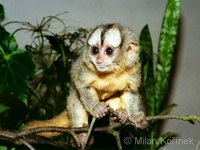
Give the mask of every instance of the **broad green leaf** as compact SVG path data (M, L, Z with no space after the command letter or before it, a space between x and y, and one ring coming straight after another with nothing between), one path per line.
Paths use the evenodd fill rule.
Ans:
M0 27L0 36L1 34L0 39L0 48L3 49L3 52L8 54L9 53L13 52L14 51L18 48L18 44L17 44L16 40L13 35L12 35L8 32L1 26ZM0 53L2 53L2 50L0 50Z
M5 16L5 13L4 8L2 4L0 4L0 22L4 20Z
M159 114L162 109L161 107L162 105L163 100L167 90L169 80L170 72L172 67L174 52L174 48L176 44L177 33L178 31L178 27L180 15L180 0L169 0L165 11L160 34L158 46L158 55L156 71L156 81L155 90L156 114Z
M16 148L11 148L11 149L5 146L0 146L0 150L16 150Z
M16 50L16 51L10 54L4 54L0 53L0 91L7 90L16 95L20 97L19 98L23 100L26 105L26 98L27 80L28 76L33 75L35 66L33 62L32 61L32 56L30 53L22 51L23 50Z
M140 35L139 42L141 52L140 54L140 58L142 69L142 76L145 93L146 100L147 104L148 115L154 115L154 103L155 105L154 98L154 90L155 86L154 79L153 59L153 49L151 36L149 30L148 25L146 25L142 30Z
M0 146L0 150L16 150L16 148L11 148L13 149L8 148L5 146Z
M32 56L31 54L24 51L18 49L18 45L15 38L1 26L0 27L0 77L0 91L8 90L9 91L17 96L21 99L26 103L26 94L27 78L28 76L33 74L34 72L34 67L35 67L32 61Z
M163 146L167 144L168 143L170 142L167 140L174 139L172 138L176 135L174 133L168 132L166 133L160 137L156 140L156 149L158 149Z
M9 149L5 146L0 146L0 150L7 150Z
M9 109L9 107L2 104L0 104L0 113L4 112L4 111Z

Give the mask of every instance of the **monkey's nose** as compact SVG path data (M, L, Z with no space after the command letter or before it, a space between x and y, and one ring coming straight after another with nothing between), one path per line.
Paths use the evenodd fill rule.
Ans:
M103 60L102 59L98 59L97 58L96 63L99 64L103 63Z

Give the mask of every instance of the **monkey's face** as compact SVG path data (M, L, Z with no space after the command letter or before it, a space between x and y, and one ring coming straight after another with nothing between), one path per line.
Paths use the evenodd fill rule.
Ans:
M120 32L117 28L113 28L105 30L104 28L97 28L92 34L88 40L90 55L90 59L95 66L98 71L101 72L107 72L111 70L112 67L113 69L114 64L113 64L116 57L117 57L119 49L119 45L121 44L121 36Z
M120 69L122 72L125 68L129 68L133 66L135 62L138 62L139 58L139 50L137 42L135 39L135 35L133 34L131 30L118 24L108 24L104 25L100 25L95 29L93 31L89 37L87 42L87 46L85 54L86 59L88 62L92 62L93 66L100 72L105 73L111 72L115 69L118 73Z

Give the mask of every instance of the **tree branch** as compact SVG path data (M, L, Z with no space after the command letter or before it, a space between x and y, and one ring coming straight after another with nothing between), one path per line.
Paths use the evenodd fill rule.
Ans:
M93 115L92 121L90 125L90 127L88 131L88 133L85 141L82 147L82 150L84 150L86 146L92 131L94 124L96 120L96 119Z
M147 116L146 119L147 121L156 120L160 120L175 119L184 121L188 121L193 124L196 122L199 122L200 124L200 118L194 115L189 115L191 116L185 115L187 116L175 115L161 115L163 116L157 115L159 116Z
M20 142L26 146L31 150L37 150L25 140L21 138L20 140L19 138L19 142Z
M33 146L30 144L42 144L54 146L66 149L70 149L71 147L72 146L64 142L51 140L52 139L43 138L36 135L35 134L43 132L54 132L67 133L71 135L74 137L77 143L78 141L76 138L76 133L84 132L88 132L88 139L90 135L93 128L94 123L96 119L93 119L92 124L91 122L90 128L85 127L77 128L72 128L52 127L53 126L45 127L40 127L28 130L18 132L14 131L0 130L0 139L6 141L8 141L17 145L23 145L30 149L31 150L35 150ZM98 127L94 129L94 132L103 132L114 135L119 149L123 149L122 148L119 136L120 131L119 129L125 126L132 125L130 124L132 123L128 122L126 124L116 123L111 124L113 125L102 127ZM175 119L184 121L188 121L193 124L196 122L200 122L200 118L194 115L187 116L173 115L160 115L156 116L147 116L146 119L148 121L164 120L169 119ZM115 111L110 110L112 114L118 116L118 115ZM86 140L85 144L86 146L87 142Z

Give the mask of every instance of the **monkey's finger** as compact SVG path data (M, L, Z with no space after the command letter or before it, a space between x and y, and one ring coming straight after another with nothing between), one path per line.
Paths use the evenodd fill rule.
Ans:
M139 128L144 129L148 126L148 122L146 120L142 120L141 125L142 126Z
M141 126L141 124L140 123L135 121L131 121L131 124L136 128L140 128Z
M131 125L135 126L137 129L137 124L135 120L133 118L129 117L129 121L131 122Z
M141 122L142 125L148 125L148 123L146 119L143 119Z
M99 106L99 110L104 113L105 113L109 110L108 109L105 103L99 103L101 104L97 106Z
M134 123L136 124L132 124L137 128L145 129L148 125L148 123L143 121L144 120L140 120L140 121Z
M99 119L105 116L107 114L103 112L99 112L97 115L98 120Z
M99 107L99 111L100 117L104 117L106 115L107 109L103 107Z
M122 111L120 111L118 115L118 116L120 119L123 125L126 121L127 121L129 117L127 113L125 113Z
M102 116L100 111L98 107L95 107L93 110L93 116L99 119L102 117L100 116Z
M108 111L106 106L105 103L98 103L100 104L96 105L93 111L94 112L94 116L99 119L106 115L107 110Z
M139 128L143 129L147 127L148 126L148 122L143 118L135 119L130 117L129 120L133 126L137 127L135 128Z

